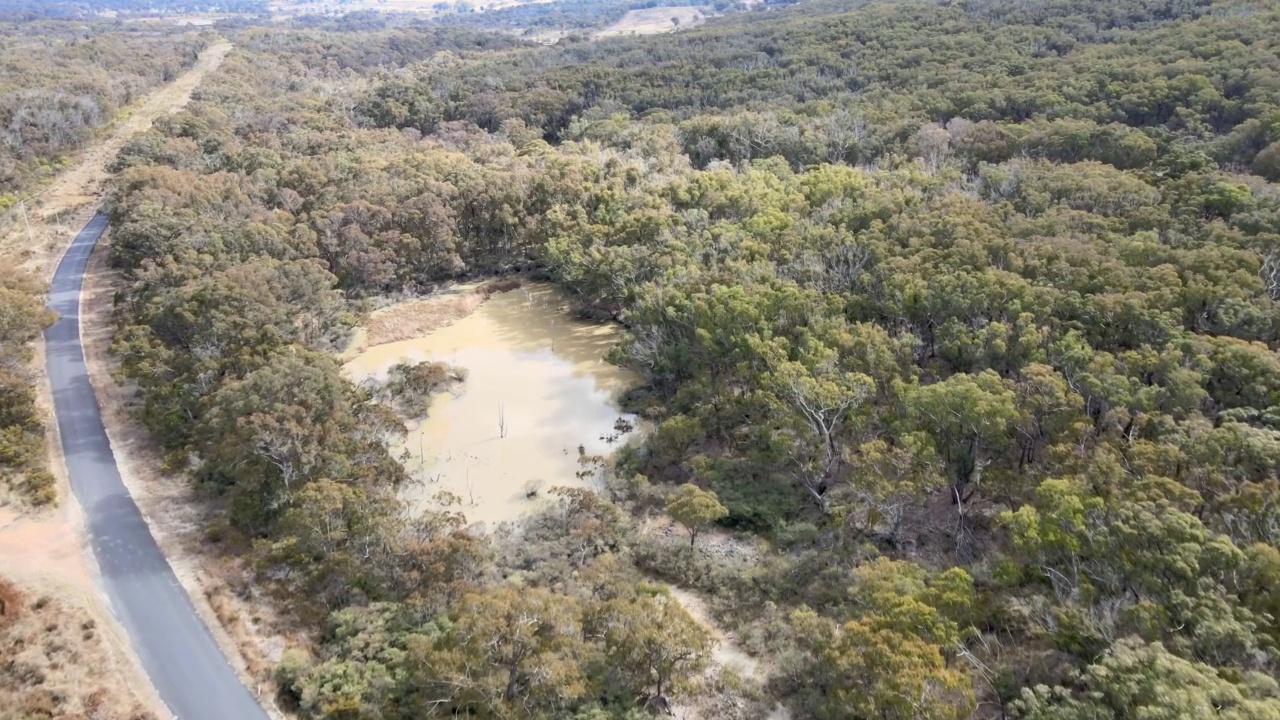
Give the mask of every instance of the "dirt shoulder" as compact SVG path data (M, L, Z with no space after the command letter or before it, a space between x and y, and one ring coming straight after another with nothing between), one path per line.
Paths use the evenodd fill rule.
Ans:
M94 570L84 542L78 506L67 502L62 508L32 517L18 517L10 508L0 508L0 666L5 667L5 680L0 683L0 720L41 717L83 717L124 718L165 717L164 708L93 581Z

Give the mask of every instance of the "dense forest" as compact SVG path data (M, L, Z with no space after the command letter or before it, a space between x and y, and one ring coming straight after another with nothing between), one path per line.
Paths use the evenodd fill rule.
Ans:
M689 694L713 697L715 718L764 717L778 700L797 718L1280 718L1280 10L1262 0L1068 0L854 3L813 0L795 8L734 15L676 34L531 48L510 37L445 28L364 31L239 29L234 53L187 108L123 149L111 202L113 262L124 273L115 350L144 395L143 417L155 437L229 512L212 539L248 551L276 600L316 637L315 647L287 654L278 671L282 698L307 718L632 718ZM385 448L404 425L366 390L346 381L334 356L371 298L426 293L452 280L515 273L551 278L573 296L582 314L622 323L627 336L611 357L644 377L626 403L654 426L642 443L618 453L607 493L560 489L554 509L505 534L474 532L457 505L409 518L395 492L407 475ZM706 674L711 638L655 580L696 588L769 670L766 683ZM700 551L697 530L711 525L764 542L759 554L723 558ZM655 545L635 531L643 518L666 512L691 530L688 545Z

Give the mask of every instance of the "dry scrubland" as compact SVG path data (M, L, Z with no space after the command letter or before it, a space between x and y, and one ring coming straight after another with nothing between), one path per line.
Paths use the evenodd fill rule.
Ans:
M147 684L134 678L126 682L127 651L120 638L111 636L110 622L89 598L80 598L73 595L29 592L7 579L0 578L0 695L0 720L37 720L50 717L71 720L155 720L162 716L152 711L156 706L139 693Z
M456 28L372 31L339 22L301 32L252 27L184 128L162 128L126 150L129 180L113 196L113 258L125 277L121 370L139 384L145 425L175 457L198 456L200 483L230 502L217 542L250 547L263 596L296 615L311 643L280 656L281 699L312 720L338 720L351 710L390 720L450 715L630 720L657 706L706 706L703 717L759 720L780 703L806 719L887 717L1065 719L1135 715L1125 697L1160 717L1265 717L1280 710L1276 484L1280 421L1280 191L1278 13L1264 2L1194 2L1175 11L1153 4L1046 3L1043 17L1016 3L814 2L728 17L680 32L529 48ZM610 355L643 378L621 407L653 425L641 447L617 453L607 493L562 489L549 512L495 534L473 532L462 501L407 521L399 491L411 479L390 449L403 442L404 419L371 389L350 384L332 355L362 309L458 279L530 272L562 285L585 316L624 320L628 339ZM382 337L432 328L426 302L382 313ZM504 659L511 617L536 617L542 629L515 661ZM708 668L735 655L730 640L758 662L738 675ZM692 615L653 579L698 593ZM678 521L688 538L645 531L663 515ZM734 531L751 552L724 547L713 527ZM173 256L172 272L154 273L147 259Z
M220 42L206 48L195 65L172 82L157 88L135 107L130 108L105 138L91 146L69 170L58 175L28 201L25 220L20 211L12 210L0 218L0 258L16 260L40 278L51 277L57 261L70 241L100 203L105 183L111 175L107 168L128 139L147 130L158 117L177 111L189 101L192 92L207 74L219 65L231 48L230 43Z
M1063 720L1146 717L1280 718L1280 353L1280 11L1260 0L960 3L812 0L798 7L734 15L684 31L529 49L463 29L251 28L182 123L163 124L122 151L123 178L111 195L113 276L95 259L90 318L98 325L111 288L120 288L115 364L105 356L109 332L89 338L95 376L131 483L204 610L247 650L249 674L274 673L262 689L310 720L420 720L425 717L640 720L657 708L708 720L796 717ZM411 516L401 494L414 479L396 453L411 417L376 386L351 383L335 355L369 308L458 280L521 273L560 284L581 316L625 322L625 340L608 355L641 378L619 406L649 425L642 442L607 459L567 447L561 452L605 488L549 488L547 511L482 533L458 497ZM477 297L463 293L378 310L359 343L461 328ZM388 373L390 384L440 387L446 368L426 364ZM502 402L485 400L499 427L483 442L509 448ZM549 407L567 400L562 386L525 382ZM494 299L466 320L488 317L506 303ZM548 335L521 323L510 336Z

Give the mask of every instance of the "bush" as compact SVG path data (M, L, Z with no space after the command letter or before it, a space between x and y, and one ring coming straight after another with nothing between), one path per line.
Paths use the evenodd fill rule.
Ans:
M57 480L50 472L43 470L34 470L26 473L25 490L30 501L37 506L46 506L55 504L58 498Z
M279 693L288 706L296 708L298 700L296 686L311 666L311 659L307 653L298 649L289 649L284 651L275 670L275 678L280 689Z
M442 363L427 361L414 364L405 361L396 365L389 370L388 381L384 389L396 408L407 417L424 417L428 414L433 396L455 382L462 382L466 374L457 371Z

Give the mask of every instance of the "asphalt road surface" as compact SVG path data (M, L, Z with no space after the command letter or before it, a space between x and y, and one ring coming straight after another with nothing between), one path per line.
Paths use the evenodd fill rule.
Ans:
M60 315L58 322L46 331L47 367L53 393L55 411L72 490L84 510L92 549L100 568L102 583L114 614L119 619L154 686L174 717L180 720L266 720L267 715L241 683L182 588L121 479L88 376L80 340L79 305L83 276L93 247L107 227L107 218L97 214L78 235L57 268L51 287L49 307Z

